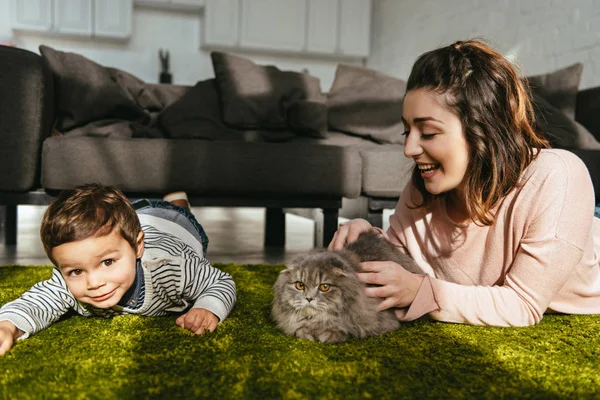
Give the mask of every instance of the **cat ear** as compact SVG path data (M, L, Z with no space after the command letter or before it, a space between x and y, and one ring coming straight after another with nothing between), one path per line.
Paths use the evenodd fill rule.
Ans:
M337 268L333 268L332 271L336 276L342 276L346 277L348 276L347 272L346 272L340 268L336 267Z

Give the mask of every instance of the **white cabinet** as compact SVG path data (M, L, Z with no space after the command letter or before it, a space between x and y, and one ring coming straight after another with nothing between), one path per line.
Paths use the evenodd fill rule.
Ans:
M241 0L241 27L240 46L244 48L257 49L274 49L286 51L303 51L305 46L306 28L305 19L307 7L307 0Z
M309 0L308 5L307 39L306 48L307 51L319 53L334 53L338 51L338 15L339 3L345 0Z
M132 20L133 0L11 0L10 5L12 28L17 30L46 32L55 35L61 35L124 39L130 37L132 30Z
M339 50L343 55L358 56L364 56L369 54L370 48L370 30L371 2L362 0L340 0L339 19L340 28L339 41Z
M239 41L239 9L239 0L219 0L217 1L209 1L206 6L204 14L205 31L204 32L204 43L219 47L234 47L238 45Z
M283 52L321 54L355 58L368 57L370 49L371 0L205 0L203 48L228 48L244 50L260 50Z
M94 36L108 38L127 38L131 36L132 28L132 15L133 7L132 0L95 0L95 8L94 19L95 25Z
M66 34L88 36L92 36L92 0L54 0L54 21L55 31L62 34Z
M11 0L10 4L10 8L12 24L12 29L35 31L50 31L52 28L52 3L46 0Z

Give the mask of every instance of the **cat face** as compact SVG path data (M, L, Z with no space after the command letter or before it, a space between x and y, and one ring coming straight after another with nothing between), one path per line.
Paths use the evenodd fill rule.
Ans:
M315 315L321 313L341 313L348 302L345 300L356 295L358 282L354 274L354 269L336 253L330 252L323 252L300 256L291 262L286 270L282 271L275 285L275 296L295 310L307 315Z

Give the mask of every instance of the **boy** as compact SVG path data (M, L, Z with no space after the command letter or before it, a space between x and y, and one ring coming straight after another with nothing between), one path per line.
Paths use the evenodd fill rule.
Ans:
M48 208L43 217L40 232L45 251L55 267L51 278L35 285L16 300L0 307L0 356L10 349L15 339L23 339L47 327L71 309L83 316L111 316L125 314L160 316L190 309L176 320L177 325L198 334L213 332L219 322L227 317L236 300L236 288L231 276L211 266L204 257L208 240L201 226L191 214L185 193L179 192L164 197L166 201L150 202L142 199L132 205L119 189L93 184L61 192Z

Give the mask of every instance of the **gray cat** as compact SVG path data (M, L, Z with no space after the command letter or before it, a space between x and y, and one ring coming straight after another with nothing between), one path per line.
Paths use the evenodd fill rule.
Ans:
M302 339L317 340L326 343L338 343L346 341L350 337L363 338L399 329L399 323L392 310L376 311L381 299L367 297L364 290L366 285L358 280L354 273L360 271L360 261L395 261L411 272L423 273L411 257L404 254L388 241L374 232L366 232L361 234L356 241L346 245L343 251L329 251L313 252L296 257L280 274L273 288L274 294L272 314L278 328L285 333Z

